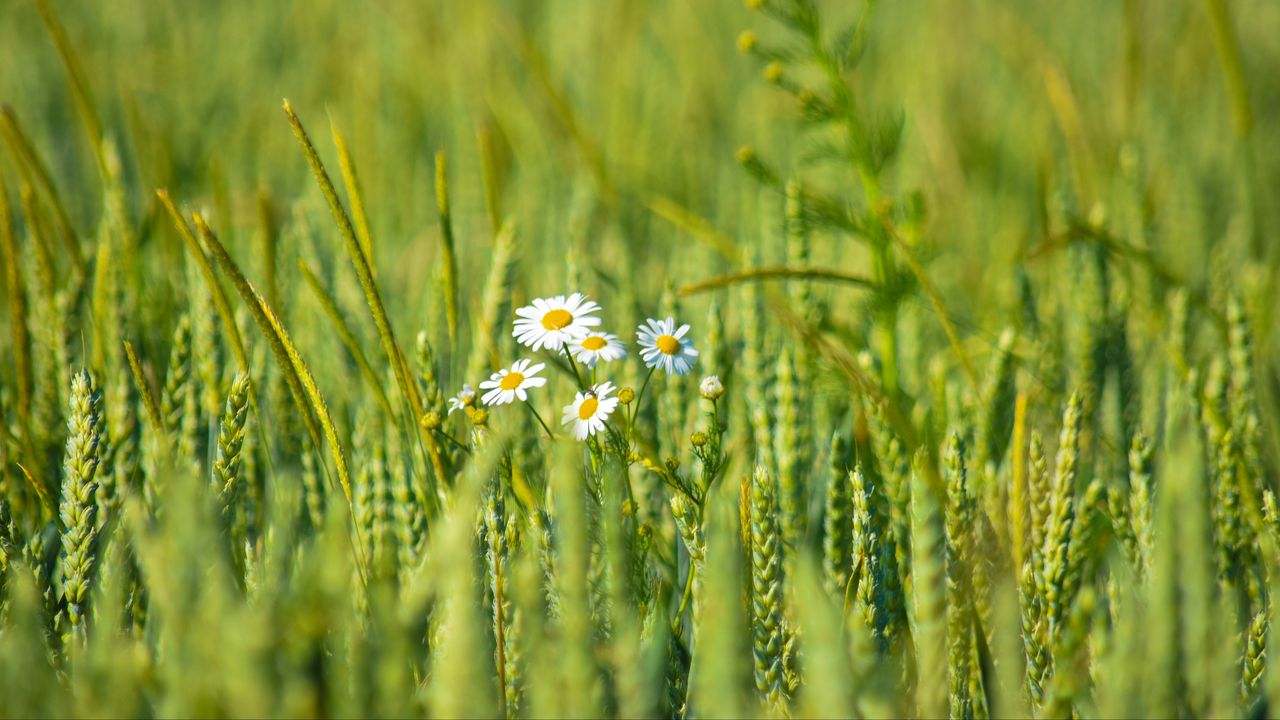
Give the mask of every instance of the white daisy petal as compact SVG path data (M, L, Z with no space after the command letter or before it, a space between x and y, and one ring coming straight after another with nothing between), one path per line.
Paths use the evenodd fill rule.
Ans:
M608 396L615 390L613 384L607 381L594 386L588 391L576 393L574 401L563 408L561 424L570 428L573 436L579 440L583 440L605 429L607 419L618 406L618 398Z
M515 311L517 318L513 327L513 335L519 343L536 351L543 349L557 351L576 338L587 333L590 328L600 324L600 318L593 316L600 310L600 306L579 292L566 297L562 295L549 298L536 298L530 304Z
M490 379L480 384L481 389L489 390L482 398L482 402L487 405L509 404L518 398L522 402L529 400L527 389L540 387L546 384L546 378L534 376L546 365L540 363L531 367L528 359L517 360L510 368L505 368L492 374Z

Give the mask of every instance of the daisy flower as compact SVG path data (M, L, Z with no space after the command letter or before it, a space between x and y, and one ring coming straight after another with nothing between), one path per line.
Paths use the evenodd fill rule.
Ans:
M605 426L605 422L618 406L619 402L618 398L609 396L615 389L611 382L607 381L594 386L588 391L576 393L575 400L564 408L563 413L562 424L572 428L572 433L576 439L582 440L601 431Z
M649 319L638 329L637 336L641 349L640 354L648 368L661 368L668 374L683 375L689 372L696 361L699 354L689 339L684 337L690 328L688 324L682 325L677 329L673 317L662 320Z
M611 362L625 357L627 352L625 347L615 334L593 331L571 341L569 347L573 357L588 367L594 367L598 361Z
M575 293L566 297L562 295L544 299L535 299L532 304L516 310L517 319L514 324L513 336L522 344L536 351L545 347L550 350L560 350L566 343L586 334L590 328L600 324L600 319L592 314L602 309L596 302L587 300L585 294Z
M526 389L544 386L547 378L535 377L546 365L542 363L531 365L531 360L523 359L513 364L509 369L504 368L492 374L489 380L480 383L480 389L488 390L481 399L487 405L510 404L517 398L521 401L527 401Z
M469 384L464 384L463 388L456 396L449 398L448 415L455 411L474 405L476 393L475 389Z

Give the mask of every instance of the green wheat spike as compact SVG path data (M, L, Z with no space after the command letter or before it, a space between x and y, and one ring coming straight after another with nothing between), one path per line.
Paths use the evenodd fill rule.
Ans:
M875 459L875 466L883 487L883 494L887 499L890 532L886 533L886 539L894 545L896 566L904 577L910 574L912 553L910 536L911 498L912 487L909 480L910 472L908 458L901 442L889 423L883 407L870 402L868 416Z
M1028 559L1023 565L1018 586L1019 602L1021 609L1021 630L1026 670L1027 691L1032 707L1038 708L1044 702L1045 684L1049 675L1051 657L1048 645L1048 625L1038 588L1038 583L1032 561Z
M1053 654L1055 658L1053 672L1047 692L1042 717L1051 718L1069 718L1075 716L1074 707L1080 696L1084 694L1088 680L1086 648L1095 602L1095 594L1092 588L1086 588L1073 605L1065 626L1061 628Z
M792 354L789 347L784 347L778 357L775 389L777 410L774 455L777 464L781 517L781 527L786 544L790 547L797 547L806 531L807 508L806 481L802 469L802 448L798 428L803 424L798 386Z
M877 495L859 463L848 476L851 500L850 546L853 575L848 582L857 586L853 606L858 610L864 631L876 640L879 649L883 652L888 651L897 633L898 623L903 614L903 605L901 597L901 579L895 568L894 549L884 529L888 526L882 513L875 509L883 503L877 500Z
M1271 622L1268 610L1260 610L1251 620L1245 634L1245 643L1241 661L1240 706L1249 714L1261 699L1258 693L1261 689L1264 671L1268 663L1268 638Z
M1012 434L1014 417L1014 403L1016 391L1016 359L1012 352L1016 336L1012 328L1007 328L1001 335L987 371L987 383L983 391L980 412L981 422L978 428L977 468L988 464L1001 465Z
M926 479L924 463L929 462L922 451L916 456L911 474L911 537L912 571L911 578L913 617L912 637L915 645L916 677L920 679L916 689L916 708L918 717L943 717L947 711L947 685L941 680L947 676L946 629L946 576L945 567L946 541L941 508Z
M1217 569L1229 584L1236 584L1248 560L1248 548L1243 528L1244 520L1242 516L1240 479L1237 471L1241 464L1239 444L1233 432L1229 429L1220 437L1216 451L1216 467L1212 473L1214 485L1212 491L1214 503L1212 507L1217 551Z
M425 516L425 505L410 485L411 480L398 433L393 427L387 427L386 437L388 467L391 477L392 508L393 512L399 576L403 578L419 564Z
M781 710L787 701L784 671L784 645L786 640L783 625L783 546L779 521L776 483L766 468L757 466L751 480L750 489L751 594L753 651L756 687L762 702L774 710Z
M220 423L217 447L213 468L213 478L224 516L232 518L237 511L243 489L242 464L242 452L246 431L250 385L250 377L240 372L233 380L228 394Z
M510 524L502 491L500 487L490 490L483 511L483 523L485 531L485 549L484 558L493 631L495 675L499 682L499 693L503 698L508 718L516 716L519 708L519 685L515 677L509 677L509 673L516 669L508 654L516 644L514 636L510 636L515 610L511 597L511 567L508 542L511 538L510 530L515 526Z
M66 602L66 619L68 624L63 634L64 642L80 644L85 640L85 604L88 594L94 560L95 515L96 507L94 497L102 447L102 398L88 372L81 370L72 378L68 419L68 436L64 467L64 484L59 512L62 552L60 585Z
M851 537L851 517L850 484L847 478L845 441L838 431L833 434L830 446L824 510L823 539L823 572L824 586L828 594L839 598L842 594L848 581L852 546Z
M416 354L419 372L419 379L422 389L423 399L428 412L444 413L445 408L442 388L437 369L435 354L425 331L420 331L416 339Z
M1228 335L1228 355L1231 373L1230 413L1244 459L1243 469L1250 475L1242 479L1250 487L1257 487L1261 479L1261 430L1253 370L1253 339L1243 304L1238 298L1232 297L1227 307Z
M1143 432L1138 432L1133 439L1129 455L1129 483L1130 487L1129 508L1129 516L1137 547L1138 573L1140 578L1146 577L1150 569L1154 537L1152 520L1153 508L1152 488L1153 471L1153 449Z
M945 515L946 549L946 617L950 716L957 718L971 717L974 710L974 698L970 695L973 613L973 599L972 564L974 560L973 531L976 510L967 482L967 471L965 463L965 446L959 435L953 433L946 450L947 507Z
M118 493L127 493L137 490L140 484L138 475L142 468L141 447L142 428L138 414L139 400L136 389L122 363L111 385L113 400L107 404L111 409L109 426L111 445L114 457L113 466L115 476L113 483Z
M190 291L191 343L191 356L193 391L200 416L214 422L221 411L222 399L219 392L223 384L222 378L223 354L220 338L217 312L209 312L212 297L207 286L202 280L193 260L189 260L188 285Z
M1060 626L1065 620L1065 611L1071 600L1066 595L1073 527L1076 521L1075 484L1079 458L1080 433L1083 421L1081 392L1073 392L1064 413L1050 503L1050 512L1043 551L1044 562L1042 594L1046 603L1050 646L1056 646Z
M0 598L4 597L4 590L9 580L9 570L15 563L21 559L21 544L16 523L8 503L4 496L0 494ZM0 622L5 619L0 615Z
M327 496L324 482L321 477L321 468L317 468L317 462L314 454L309 452L302 452L301 459L300 478L302 486L304 507L312 530L318 530L323 527L327 504Z
M1030 542L1032 550L1029 555L1034 573L1042 574L1044 570L1044 538L1048 537L1048 526L1052 509L1052 492L1048 470L1048 460L1044 452L1044 444L1038 431L1033 429L1028 456L1027 490L1030 504Z
M169 436L176 439L176 448L180 457L192 462L197 459L195 444L197 413L197 402L192 374L192 332L189 317L184 313L179 318L174 330L164 387L161 398L161 415Z

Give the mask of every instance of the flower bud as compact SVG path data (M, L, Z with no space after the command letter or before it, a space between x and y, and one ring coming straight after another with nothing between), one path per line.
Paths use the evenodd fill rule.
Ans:
M724 392L724 387L717 375L711 375L704 378L699 385L699 394L705 399L714 401L720 398Z
M703 447L708 443L709 439L706 433L699 431L693 433L691 437L691 442L694 447L699 448Z
M489 418L489 414L487 410L483 409L476 409L471 415L471 419L474 425L478 427L485 427Z
M751 30L744 30L739 36L737 40L737 47L740 52L745 53L749 53L756 47L758 40L756 33Z
M784 70L781 63L775 61L769 63L764 69L763 74L766 81L772 84L776 84L782 80Z
M435 411L429 411L421 418L421 425L423 429L428 431L436 429L440 427L442 423L442 418L439 412Z
M636 394L635 390L630 387L623 387L618 393L617 397L620 403L624 405L627 405L634 401Z

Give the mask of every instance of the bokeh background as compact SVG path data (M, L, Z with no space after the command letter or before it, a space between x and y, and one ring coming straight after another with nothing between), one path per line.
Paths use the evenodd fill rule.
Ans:
M803 127L794 99L762 79L763 60L737 49L740 32L754 30L762 46L789 41L769 20L735 0L681 1L417 2L172 2L51 0L83 67L107 137L119 149L130 216L140 231L150 310L160 319L185 296L180 250L150 191L166 186L181 203L206 210L255 276L251 249L261 196L301 249L325 268L342 265L324 207L280 107L290 98L332 168L336 166L327 128L330 118L346 135L364 188L382 283L406 334L430 322L440 233L432 186L434 153L447 153L457 231L465 312L476 312L495 233L480 179L484 145L498 170L496 219L513 219L521 234L517 297L561 293L568 265L596 271L588 291L607 298L620 277L650 302L667 282L676 288L735 268L689 226L693 220L738 244L764 264L781 262L781 194L761 186L734 160L737 148L749 145L784 178L799 178L857 206L861 194L849 169L822 160L824 137ZM918 192L925 209L918 247L953 319L980 354L1019 313L1018 277L1028 276L1050 304L1069 301L1073 272L1058 251L1071 222L1093 221L1124 242L1150 251L1172 278L1203 294L1238 281L1274 287L1280 173L1280 5L1270 0L1085 0L1074 2L987 0L959 3L910 0L875 4L862 58L850 80L867 117L902 120L900 153L886 169L886 188L898 198ZM91 236L102 213L101 187L58 55L33 1L7 0L0 9L0 93L46 160L79 232ZM864 247L846 237L819 231L813 245L813 264L866 273ZM864 294L845 288L820 291L835 325L860 333ZM832 28L856 19L863 3L822 3ZM351 278L337 278L339 294L359 303ZM1262 321L1259 342L1266 355L1272 322ZM287 255L281 275L294 275Z

